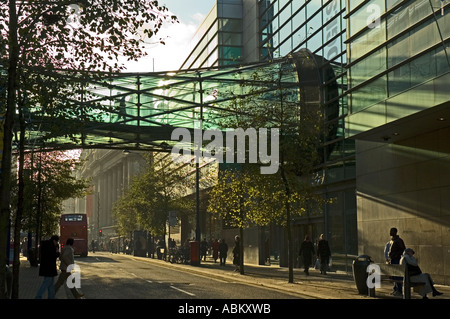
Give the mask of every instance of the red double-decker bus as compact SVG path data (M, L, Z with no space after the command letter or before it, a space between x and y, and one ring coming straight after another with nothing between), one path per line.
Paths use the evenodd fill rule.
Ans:
M68 238L74 238L74 244L73 246L75 255L79 255L84 257L88 255L88 242L87 219L86 214L62 214L60 221L60 242L61 248L65 245Z

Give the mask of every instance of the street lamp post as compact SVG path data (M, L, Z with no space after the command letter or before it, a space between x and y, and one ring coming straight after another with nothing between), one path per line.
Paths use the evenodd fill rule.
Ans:
M199 164L201 153L201 149L202 145L195 145L198 149L194 151L195 160L196 164L196 240L199 246L201 241L200 216L200 188L199 184L200 178L200 164ZM200 132L202 132L203 112L203 92L204 94L202 80L200 72L198 72L199 82L200 106ZM198 249L198 255L199 253L198 260L200 264L201 258L200 249Z

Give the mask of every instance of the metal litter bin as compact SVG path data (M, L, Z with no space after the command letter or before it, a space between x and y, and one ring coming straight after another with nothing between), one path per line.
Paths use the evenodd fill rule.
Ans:
M367 268L372 262L371 257L366 255L360 255L354 260L352 265L353 273L353 277L358 290L359 294L364 295L368 295L369 290L366 282L368 277Z

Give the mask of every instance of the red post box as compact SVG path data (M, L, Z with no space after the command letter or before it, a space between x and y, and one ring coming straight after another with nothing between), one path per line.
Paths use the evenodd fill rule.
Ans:
M191 265L199 265L200 263L199 244L199 242L197 241L191 241L190 244L190 261Z

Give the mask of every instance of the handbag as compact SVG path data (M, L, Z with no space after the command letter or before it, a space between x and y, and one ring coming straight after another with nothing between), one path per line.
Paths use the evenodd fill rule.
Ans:
M320 262L319 258L316 258L314 269L319 270L320 268Z

